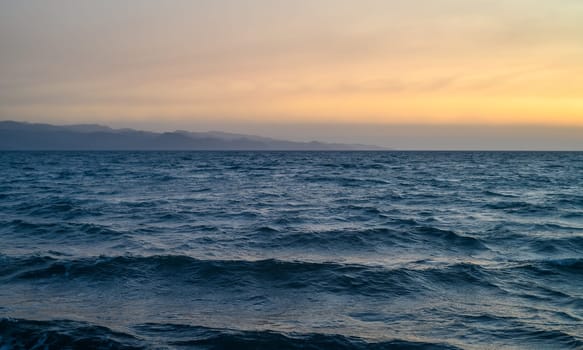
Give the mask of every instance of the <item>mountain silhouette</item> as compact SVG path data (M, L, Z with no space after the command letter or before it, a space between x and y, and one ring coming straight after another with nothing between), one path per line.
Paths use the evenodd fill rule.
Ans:
M62 126L11 121L0 121L0 150L281 150L288 151L299 150L383 150L384 148L371 145L328 143L315 141L309 142L299 142L275 139L251 135L238 134L214 131L208 132L192 132L179 130L171 132L150 132L131 129L115 129L105 126L93 124L67 125Z

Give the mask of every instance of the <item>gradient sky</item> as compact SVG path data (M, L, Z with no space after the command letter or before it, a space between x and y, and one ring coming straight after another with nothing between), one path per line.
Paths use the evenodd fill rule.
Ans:
M358 138L327 134L331 125L349 130L351 125L368 125L369 131L385 130L392 125L419 125L419 131L431 126L451 126L449 137L463 136L464 126L486 126L486 130L542 131L548 128L583 131L583 0L536 1L532 0L303 0L40 0L18 1L0 0L0 119L61 123L99 123L157 129L206 127L237 131L261 130L263 134L279 136L287 125L306 137L365 142L370 135L363 131Z

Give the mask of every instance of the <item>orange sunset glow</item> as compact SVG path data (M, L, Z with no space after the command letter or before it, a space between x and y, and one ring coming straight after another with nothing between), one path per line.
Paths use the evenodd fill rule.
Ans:
M3 2L0 6L0 116L5 119L63 123L91 122L140 125L168 123L178 126L205 125L233 130L235 124L313 124L530 125L583 128L583 2L575 0L563 0L551 2L511 1L414 0L409 2L380 0L262 1L174 1L82 2L60 0L53 2Z

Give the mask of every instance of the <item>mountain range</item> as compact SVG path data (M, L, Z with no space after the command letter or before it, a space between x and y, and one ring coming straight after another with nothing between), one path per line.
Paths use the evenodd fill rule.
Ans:
M238 134L215 131L203 132L194 132L179 130L171 132L151 132L125 128L120 130L101 125L93 124L65 125L56 125L8 121L0 121L0 150L218 150L267 150L300 151L313 150L317 151L334 150L382 150L386 148L371 145L328 143L315 141L307 142L298 142L251 135Z

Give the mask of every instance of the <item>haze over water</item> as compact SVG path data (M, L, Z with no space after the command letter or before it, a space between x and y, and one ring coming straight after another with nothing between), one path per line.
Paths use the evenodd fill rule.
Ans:
M0 343L2 350L41 347L56 348L281 349L490 349L577 349L583 347L583 203L583 153L441 152L6 152L0 153Z

